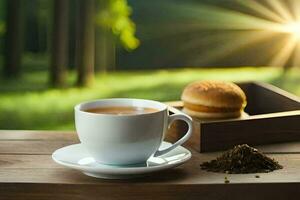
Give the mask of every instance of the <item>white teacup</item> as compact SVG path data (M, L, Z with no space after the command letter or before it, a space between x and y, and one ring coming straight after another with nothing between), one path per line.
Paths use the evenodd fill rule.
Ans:
M85 102L75 106L75 122L77 133L81 142L86 149L95 160L100 163L115 165L126 165L142 163L146 162L151 156L159 156L168 152L182 144L191 136L192 130L192 120L188 115L182 114L178 114L168 115L168 106L162 103L156 101L137 99L118 98L116 99L105 99ZM165 149L158 150L170 125L175 120L182 120L186 122L189 128L185 135L171 146ZM139 114L122 115L110 114L103 114L87 112L84 110L100 107L113 107L111 106L126 107L130 106L135 107L143 107L156 109L156 112Z

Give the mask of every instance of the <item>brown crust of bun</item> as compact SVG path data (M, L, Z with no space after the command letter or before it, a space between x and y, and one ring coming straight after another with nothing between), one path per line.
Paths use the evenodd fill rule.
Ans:
M234 83L222 81L196 81L186 86L182 94L181 99L185 102L190 104L206 106L210 107L227 108L235 108L239 110L243 109L246 105L246 96L242 89Z
M219 113L213 112L215 113L209 112L211 113L206 112L202 112L190 110L188 108L184 108L183 111L185 113L193 117L201 119L224 119L237 118L241 117L242 113L242 111L230 112L223 113Z
M232 112L236 112L240 111L240 108L222 107L224 108L218 107L213 107L200 105L196 105L185 102L184 103L184 107L189 109L190 110L196 111L199 112L216 113L223 113Z

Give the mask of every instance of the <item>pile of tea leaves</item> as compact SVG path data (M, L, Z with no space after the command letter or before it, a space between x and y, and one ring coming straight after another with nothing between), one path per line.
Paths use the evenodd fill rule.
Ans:
M283 168L278 162L273 159L268 157L260 152L256 149L247 145L248 144L241 144L243 145L238 145L231 149L225 152L219 157L209 162L205 162L200 165L202 169L209 171L216 172L220 172L232 174L260 173L265 173L273 171L279 169Z

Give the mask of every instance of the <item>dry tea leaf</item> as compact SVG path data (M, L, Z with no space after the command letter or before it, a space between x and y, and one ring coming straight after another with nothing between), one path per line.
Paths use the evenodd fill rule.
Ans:
M200 165L202 169L209 171L216 172L220 172L232 174L255 173L265 173L273 171L279 169L283 168L278 162L273 159L268 157L261 153L256 149L247 145L248 144L236 145L233 149L227 151L220 156L213 160L209 162L205 162Z

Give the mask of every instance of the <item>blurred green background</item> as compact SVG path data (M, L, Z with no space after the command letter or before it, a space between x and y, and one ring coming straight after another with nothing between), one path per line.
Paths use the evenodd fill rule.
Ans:
M298 17L293 8L300 8L300 2L296 0L194 0L181 1L177 0L153 1L139 0L0 0L0 59L2 76L0 78L0 129L46 129L57 130L74 129L73 120L73 106L82 101L101 98L124 97L144 98L165 101L179 100L181 92L185 85L194 80L211 79L234 81L261 81L273 84L300 96L299 45ZM292 23L297 28L286 26Z

